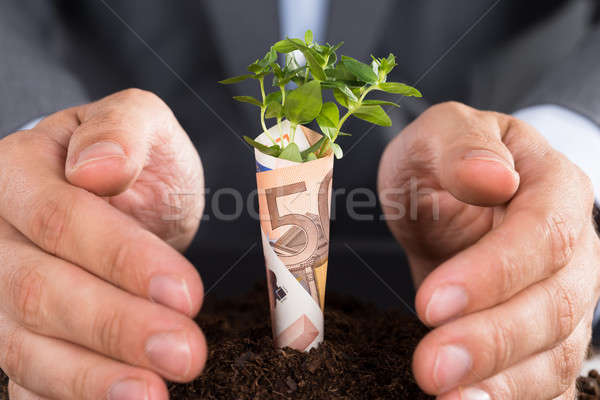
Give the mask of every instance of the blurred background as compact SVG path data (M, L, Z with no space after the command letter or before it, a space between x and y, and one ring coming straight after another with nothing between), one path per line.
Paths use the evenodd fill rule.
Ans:
M282 38L302 36L305 29L312 28L317 42L346 43L338 52L365 61L394 52L399 65L389 79L415 85L424 95L423 99L392 98L404 108L387 110L394 123L392 128L371 127L368 123L352 118L344 130L353 134L340 140L346 156L335 163L333 186L346 191L334 198L327 291L350 293L384 307L402 307L402 301L412 304L414 293L404 254L381 219L378 202L363 193L354 199L366 201L356 212L369 216L362 220L353 219L346 210L347 194L360 187L375 193L378 161L387 142L431 104L453 99L476 107L510 113L528 105L553 100L568 82L556 82L553 93L546 85L598 29L598 0L519 0L487 1L463 0L378 1L342 0L288 1L264 0L242 1L204 0L76 0L0 0L0 46L10 50L0 58L5 65L0 80L4 92L18 90L27 106L0 110L0 129L9 133L31 120L68 106L87 102L128 87L137 87L155 92L170 106L197 148L205 168L207 210L196 237L186 254L200 271L211 296L225 296L247 291L253 282L266 279L258 223L248 215L245 200L255 187L254 154L241 139L241 135L256 136L261 131L256 108L232 101L234 95L258 95L254 82L224 87L216 81L244 73L246 66L264 54L272 43ZM236 202L232 195L213 195L223 188L239 189L245 202L240 218L227 221L215 217L215 209L226 215L236 214Z

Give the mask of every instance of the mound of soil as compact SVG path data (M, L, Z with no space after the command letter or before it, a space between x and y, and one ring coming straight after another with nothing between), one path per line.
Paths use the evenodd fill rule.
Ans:
M204 374L189 384L169 384L170 398L179 400L298 399L405 399L417 400L433 398L420 391L413 378L410 366L413 350L428 330L417 319L403 310L383 311L350 297L328 294L325 316L325 343L307 353L301 353L291 349L275 349L272 341L266 290L263 285L257 285L244 296L222 300L208 299L197 321L205 333L209 346L209 355ZM579 399L600 400L600 378L595 370L587 376L578 378ZM0 400L8 399L6 388L7 378L0 372Z
M328 293L325 308L325 343L307 353L301 353L288 348L282 350L274 348L268 311L267 294L264 286L256 285L252 291L242 297L223 301L207 301L197 321L207 336L209 355L204 374L193 382L185 385L174 384L169 387L174 399L332 399L431 399L416 386L410 367L412 354L419 340L427 333L427 329L415 318L402 310L386 312L352 298Z

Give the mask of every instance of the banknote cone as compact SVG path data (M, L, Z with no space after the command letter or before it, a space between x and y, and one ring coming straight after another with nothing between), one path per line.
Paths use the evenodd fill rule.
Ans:
M290 347L300 351L307 351L321 343L324 336L324 325L323 314L328 260L331 189L333 166L333 155L329 153L324 157L304 163L298 163L269 156L255 150L261 236L265 260L274 343L279 347ZM302 151L320 139L321 135L303 126L299 126L294 136L294 141ZM272 144L264 133L255 139L266 145ZM279 137L279 126L270 129L273 137ZM289 131L289 124L284 120L283 133ZM283 134L283 140L287 142L289 138Z

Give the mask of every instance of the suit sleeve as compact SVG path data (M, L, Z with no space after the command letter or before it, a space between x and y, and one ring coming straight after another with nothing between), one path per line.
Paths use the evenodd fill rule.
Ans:
M600 67L600 26L596 24L573 51L561 62L554 66L549 66L548 72L542 76L540 82L530 94L526 96L521 108L543 104L555 104L566 108L588 118L600 127Z
M35 0L0 0L0 52L1 56L0 67L0 138L20 128L28 122L67 107L83 103L89 100L85 90L76 77L66 66L66 56L71 48L69 38L62 24L59 15L52 2Z

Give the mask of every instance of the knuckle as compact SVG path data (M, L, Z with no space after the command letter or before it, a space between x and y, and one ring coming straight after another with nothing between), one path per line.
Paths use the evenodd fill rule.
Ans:
M17 382L23 382L26 372L24 346L24 337L21 333L18 328L14 328L3 335L2 342L2 351L0 351L0 366L6 373L9 376Z
M34 331L39 331L42 320L43 308L42 306L44 289L46 284L46 278L33 266L24 266L15 269L8 277L7 282L10 295L13 300L15 308L15 313L21 324Z
M558 267L565 266L569 261L574 253L577 241L577 234L573 225L561 214L554 213L545 218L542 228L550 246L550 255L552 258L552 264Z
M119 93L123 101L127 102L148 104L152 105L157 106L164 109L169 109L162 99L156 94L150 91L137 88L128 88Z
M462 117L466 117L470 116L476 110L462 103L455 101L448 101L441 103L437 104L430 107L423 113L423 116L428 116L434 114L441 113L447 115L452 115Z
M74 398L83 399L92 398L94 397L91 389L91 385L93 381L93 372L90 366L85 366L85 367L76 369L72 379L71 384L70 390Z
M460 113L470 112L473 109L463 103L455 101L448 101L438 104L437 106L433 106L440 109L453 112Z
M67 228L70 222L75 200L70 192L58 189L53 186L49 186L38 202L34 207L31 216L29 229L34 240L43 248L54 256L60 252L63 239ZM60 192L60 196L56 195Z
M494 393L495 397L493 398L502 399L518 399L522 398L522 390L518 380L516 376L513 373L507 372L500 376L498 380L495 380L493 390L488 391L488 393Z
M150 91L137 88L126 88L118 94L125 99L158 99L157 95Z
M578 374L582 362L578 354L579 352L578 347L574 342L566 341L553 350L553 360L555 365L557 378L557 388L560 393L567 391L572 385L574 380Z
M140 239L133 239L131 240L124 240L116 242L113 249L107 252L106 258L101 267L102 274L104 278L119 286L126 286L129 288L143 288L145 280L145 269L137 267L139 256L138 245L135 243Z
M513 329L509 320L504 320L502 321L495 321L490 324L491 328L491 336L493 347L491 345L493 361L492 359L493 371L500 371L510 364L514 351L514 336L515 330Z
M561 340L569 336L578 324L577 302L577 293L575 293L556 279L552 286L542 285L546 293L547 301L550 308L554 327L552 330L556 334L555 341Z
M498 265L499 271L499 283L498 287L500 290L500 295L504 298L511 295L522 286L524 275L523 269L513 263L506 253L503 253L498 256L499 261Z
M108 311L99 313L92 325L92 330L95 340L97 348L101 349L102 353L118 358L122 358L123 351L120 345L123 323L120 312L116 310L106 310Z

